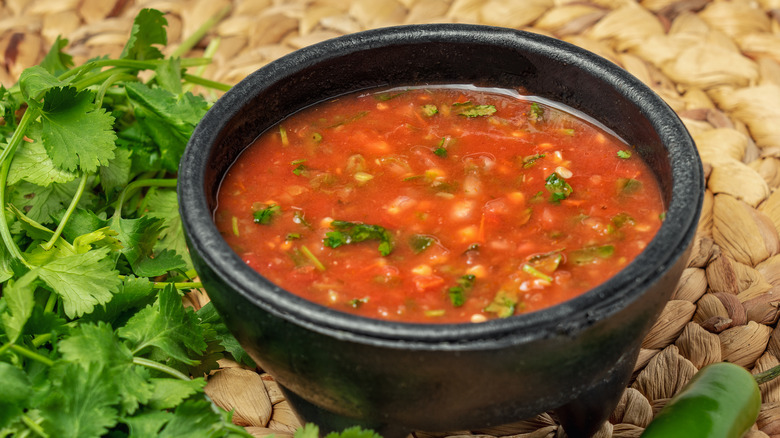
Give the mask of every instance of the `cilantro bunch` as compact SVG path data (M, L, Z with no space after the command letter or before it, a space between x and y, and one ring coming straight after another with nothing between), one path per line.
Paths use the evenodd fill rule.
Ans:
M76 67L64 50L68 41L58 39L40 65L25 70L14 87L0 89L0 198L3 205L0 229L0 436L93 437L187 436L192 437L246 436L246 431L231 424L229 414L215 407L203 394L205 373L217 367L216 360L226 356L253 366L209 304L196 312L183 306L182 294L201 287L187 252L180 223L175 188L178 161L193 130L211 104L205 99L186 90L194 84L224 90L228 87L187 73L185 68L208 64L208 58L179 58L186 48L166 57L159 48L167 44L164 14L148 8L137 15L128 41L119 59L97 58Z

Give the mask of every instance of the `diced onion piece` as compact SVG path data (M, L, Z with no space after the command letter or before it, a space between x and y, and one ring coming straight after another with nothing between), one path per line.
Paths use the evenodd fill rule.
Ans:
M567 179L573 176L573 172L567 168L562 166L558 166L555 170L556 174L557 172L560 177Z
M474 209L474 204L470 201L460 201L455 204L452 209L451 213L453 218L458 219L466 219L470 217Z
M361 183L364 183L374 178L374 176L366 172L356 172L354 175L354 179Z
M479 232L479 228L475 225L471 225L458 230L458 234L462 241L474 241L477 237Z
M471 196L476 196L481 192L482 186L481 180L477 176L473 175L469 175L464 178L463 186L463 190L466 195Z
M405 196L399 196L392 201L385 207L388 213L395 215L402 212L406 210L410 207L416 204L417 201L409 197Z
M410 271L416 275L430 275L432 274L432 270L431 266L423 264L424 265L419 265L414 268Z
M482 314L473 314L471 317L470 321L473 323L479 323L486 322L487 320L486 316Z
M473 275L477 278L485 278L487 275L487 271L484 265L476 265L469 267L466 272L469 275Z

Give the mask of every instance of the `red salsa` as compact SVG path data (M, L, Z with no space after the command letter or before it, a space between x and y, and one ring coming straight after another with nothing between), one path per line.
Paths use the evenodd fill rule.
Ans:
M468 86L431 86L388 89L343 96L305 109L260 136L229 169L219 190L215 222L225 239L247 264L286 290L324 306L373 318L422 323L478 322L538 310L575 297L614 276L643 250L662 224L664 208L656 179L634 149L595 123L555 103L527 96L519 91Z

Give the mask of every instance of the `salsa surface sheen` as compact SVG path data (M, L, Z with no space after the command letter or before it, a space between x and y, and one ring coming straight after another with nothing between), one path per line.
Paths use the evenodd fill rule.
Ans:
M642 251L661 225L664 209L656 179L634 149L592 122L576 116L555 103L524 96L518 91L459 86L435 86L388 89L345 96L307 108L260 136L229 169L220 187L214 219L225 240L249 266L286 290L327 307L372 318L425 323L477 322L538 310L575 297L612 277Z

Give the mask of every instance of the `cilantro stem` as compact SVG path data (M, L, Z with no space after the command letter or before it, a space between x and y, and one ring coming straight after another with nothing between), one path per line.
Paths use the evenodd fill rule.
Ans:
M170 55L171 58L181 57L190 50L205 36L207 32L225 17L231 11L231 6L229 5L224 7L213 16L209 18L191 35L184 40L182 42Z
M177 289L198 289L203 288L202 282L177 282L173 283L167 282L153 282L153 289L163 289L169 285L173 285Z
M182 77L185 80L194 84L222 91L229 91L232 87L231 85L207 79L197 76L185 73Z
M191 380L190 377L173 368L145 358L138 357L134 357L133 362L134 364L142 366L162 372L176 378L187 381Z
M52 292L51 292L47 300L46 305L45 303L44 313L49 313L53 312L54 306L56 305L58 297L56 293Z
M156 69L160 65L166 62L165 60L144 60L122 59L100 59L85 63L66 72L58 77L61 82L71 77L80 75L82 72L101 69L107 67L118 67L136 70ZM190 67L208 64L212 61L205 58L183 58L181 61L181 67ZM110 69L98 74L82 80L81 82L85 82L90 78L89 85L100 82L100 80L92 80L97 76L104 78L108 77L116 70ZM108 73L108 75L103 74Z
M50 341L52 337L52 333L45 333L40 335L39 335L32 339L32 343L36 348L41 346Z
M123 79L131 81L136 81L139 79L137 77L120 71L107 78L100 86L96 94L95 103L96 107L101 107L103 103L104 98L109 88L115 83Z
M61 235L71 215L72 215L81 199L84 192L89 175L84 173L74 196L62 219L59 221L58 225L50 239L45 244L41 245L44 250L49 251Z
M33 420L26 414L22 414L20 418L25 425L33 432L37 435L44 438L49 438L49 435L44 431L40 425Z
M10 254L22 262L27 268L32 268L32 266L23 256L19 248L13 238L4 215L0 219L0 237L2 237L3 242ZM10 167L11 161L7 156L3 157L0 157L3 161L0 167L0 203L5 206L6 190L6 185L8 173ZM9 144L3 152L5 152L15 147L12 141ZM17 132L19 132L21 128L17 128Z
M38 353L18 345L14 344L10 346L10 349L27 358L35 360L44 364L48 366L53 366L55 362L48 358Z

